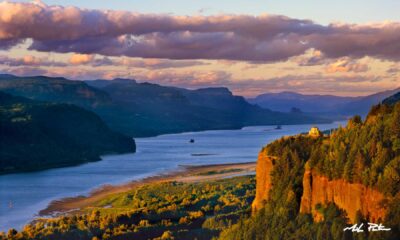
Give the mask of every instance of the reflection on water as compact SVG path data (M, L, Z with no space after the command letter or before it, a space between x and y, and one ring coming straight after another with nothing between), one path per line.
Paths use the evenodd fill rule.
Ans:
M13 174L0 176L0 232L12 227L18 229L34 218L38 211L45 208L51 200L69 196L85 195L95 188L105 184L116 184L140 178L175 169L180 165L195 165L246 162L256 161L257 155L262 146L282 136L295 134L308 131L312 125L293 125L291 126L282 126L282 129L275 129L276 126L265 126L249 127L239 130L231 130L211 131L165 135L156 137L136 139L137 145L137 153L111 156L104 156L102 161L85 164L79 166L49 170L31 173ZM340 124L345 125L344 121L331 124L321 124L317 126L323 130L334 128Z

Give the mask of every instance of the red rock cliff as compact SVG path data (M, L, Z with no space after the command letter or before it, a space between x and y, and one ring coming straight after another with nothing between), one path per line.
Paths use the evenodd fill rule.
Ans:
M358 183L350 183L344 180L329 180L327 177L318 175L315 171L311 170L306 166L306 170L303 179L303 193L301 201L300 212L303 213L311 213L316 221L322 220L321 216L315 208L317 204L325 205L328 203L335 203L340 208L346 211L350 221L354 223L357 211L361 211L362 215L367 217L371 222L376 222L380 219L384 219L386 212L385 208L380 204L385 198L382 193Z
M272 157L268 156L265 147L259 154L257 162L256 171L256 195L252 205L253 212L263 207L264 201L268 200L269 194L269 192L271 188L271 178L270 174L273 168L273 161Z
M318 174L314 171L309 169L307 164L303 179L303 194L301 200L300 213L311 213L316 221L322 220L322 217L316 209L317 204L325 205L329 203L334 203L340 208L346 211L351 222L355 221L357 211L360 211L364 217L368 217L371 222L376 222L380 219L384 219L387 210L382 205L382 201L386 199L383 194L378 191L358 183L351 183L341 179L335 180L330 180L326 177ZM259 153L256 170L256 196L253 202L252 207L253 212L261 209L269 197L269 192L272 186L271 177L271 173L274 163L274 157L268 156L266 148Z

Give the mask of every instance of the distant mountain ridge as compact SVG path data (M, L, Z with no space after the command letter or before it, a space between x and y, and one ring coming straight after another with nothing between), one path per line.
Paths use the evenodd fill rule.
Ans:
M349 116L357 114L361 115L365 115L369 112L370 107L381 102L386 98L400 91L400 89L395 89L361 97L344 97L329 95L306 95L293 92L269 93L262 94L254 98L246 99L251 103L256 104L264 108L265 108L277 111L288 112L293 108L297 108L308 113L329 113Z
M355 98L349 97L342 97L330 95L307 95L301 94L294 92L281 92L279 93L268 93L262 94L254 98L250 98L247 100L251 103L256 104L262 107L272 109L272 110L288 112L293 107L298 108L305 112L326 111L330 111L334 110L337 105L341 104L345 104L355 100Z
M5 92L14 95L22 96L27 98L51 102L59 102L79 105L86 107L94 107L97 105L102 105L111 103L111 98L105 93L95 88L89 86L81 81L68 80L64 78L53 78L44 76L28 77L18 77L11 75L0 75L0 89Z
M285 113L275 112L250 104L242 96L235 96L226 88L209 88L194 90L175 87L170 87L147 83L139 83L133 80L125 79L85 81L73 81L62 78L36 77L18 77L10 75L0 77L0 90L17 96L21 96L36 100L74 104L96 113L114 130L136 137L151 136L168 133L175 133L189 131L214 130L221 129L236 129L251 125L269 125L328 122L328 120L299 113Z

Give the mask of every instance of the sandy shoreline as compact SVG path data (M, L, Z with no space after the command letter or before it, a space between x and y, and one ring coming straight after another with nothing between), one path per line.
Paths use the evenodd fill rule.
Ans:
M87 196L71 197L53 201L49 204L47 208L40 211L39 216L53 216L66 213L77 212L81 209L92 206L91 205L95 202L111 194L115 194L125 192L144 185L147 184L171 181L188 182L195 182L220 179L243 175L255 174L256 162L250 162L248 163L243 163L221 164L213 165L191 166L181 166L181 168L175 171L163 174L145 178L141 180L134 181L119 185L105 185L93 191Z

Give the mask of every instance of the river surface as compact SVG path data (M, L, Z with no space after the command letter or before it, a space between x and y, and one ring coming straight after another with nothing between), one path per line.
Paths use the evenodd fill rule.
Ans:
M0 176L0 231L5 231L10 228L21 229L23 225L33 220L39 211L45 208L53 200L81 195L86 195L96 188L106 184L118 184L147 177L168 171L176 170L181 165L201 165L225 163L235 163L256 161L258 153L262 147L268 143L285 135L291 135L308 131L312 125L293 125L284 127L277 131L274 126L268 126L246 127L240 130L222 130L163 135L155 137L136 139L137 152L133 154L114 155L102 157L102 161L94 162L72 167L47 170L38 172L4 175ZM335 128L340 124L345 125L345 122L337 122L330 124L317 124L321 130ZM190 139L194 139L195 143L189 143Z

